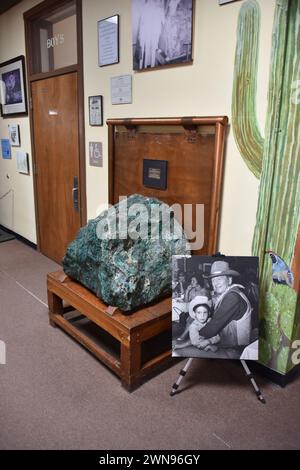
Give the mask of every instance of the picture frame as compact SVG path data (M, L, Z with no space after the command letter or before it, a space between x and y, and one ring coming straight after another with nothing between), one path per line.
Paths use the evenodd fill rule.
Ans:
M247 256L220 256L174 255L177 262L176 271L173 262L172 279L172 357L194 357L222 359L257 360L259 347L259 257ZM232 312L238 312L235 317Z
M98 34L98 65L101 67L105 66L119 63L119 15L117 14L112 16L99 20L97 24Z
M138 71L156 68L163 66L191 64L193 61L192 53L193 45L193 20L195 7L194 0L177 0L165 2L162 0L149 0L141 7L141 0L132 0L132 40L133 70Z
M88 97L89 119L89 125L92 126L103 126L103 96L101 95L96 95L94 96L90 96Z
M9 132L9 136L10 144L12 147L19 147L20 145L20 134L19 125L17 124L10 124L8 127Z
M0 64L0 113L2 117L23 116L28 115L27 100L25 66L25 60L24 56L18 56L10 60Z

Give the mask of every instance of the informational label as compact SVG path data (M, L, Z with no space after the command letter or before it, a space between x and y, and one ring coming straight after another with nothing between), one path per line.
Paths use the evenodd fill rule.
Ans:
M149 178L160 180L161 176L161 170L158 168L149 168L148 174Z
M124 75L111 78L111 98L112 104L127 104L132 103L132 75Z
M2 155L3 159L11 159L11 148L9 139L1 139L1 147Z
M90 166L101 167L103 167L103 151L102 142L89 142L89 162Z
M15 124L11 124L8 126L9 134L9 138L11 146L20 146L19 126L20 125Z
M99 62L99 66L102 66L116 63L119 61L118 40L118 14L109 18L102 20L98 21L98 44Z

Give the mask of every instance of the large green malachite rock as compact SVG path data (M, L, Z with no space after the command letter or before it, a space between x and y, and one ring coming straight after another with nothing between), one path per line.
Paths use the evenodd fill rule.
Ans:
M118 307L125 312L129 312L153 301L158 298L171 292L171 267L172 255L189 254L189 247L181 225L177 222L171 209L164 203L156 199L135 194L123 200L102 213L96 218L89 221L85 227L81 228L76 238L69 246L63 261L63 269L66 274L84 285L109 305Z

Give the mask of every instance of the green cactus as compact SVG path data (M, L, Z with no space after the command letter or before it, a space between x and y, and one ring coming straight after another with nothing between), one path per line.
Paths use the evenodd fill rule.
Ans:
M300 219L300 160L299 156L300 128L300 106L293 86L300 81L300 0L276 0L273 32L268 97L268 107L265 128L265 139L261 137L256 117L256 85L259 27L260 29L260 9L256 0L247 0L241 7L238 23L232 106L232 122L235 139L242 156L250 169L260 180L260 187L255 230L252 247L252 254L260 257L260 282L262 301L261 305L265 334L264 340L272 350L272 354L264 354L265 359L261 357L262 361L282 373L286 373L297 299L296 293L286 286L281 286L285 291L276 291L272 285L271 262L265 254L266 248L277 252L290 266L293 259ZM268 347L264 344L264 351L269 351Z
M256 110L256 102L254 98L256 95L256 91L258 54L260 19L260 10L256 0L250 0L242 5L239 18L237 33L237 43L235 61L235 69L232 100L232 120L234 133L237 145L249 169L253 172L255 176L260 177L262 165L262 158L264 142L257 123Z

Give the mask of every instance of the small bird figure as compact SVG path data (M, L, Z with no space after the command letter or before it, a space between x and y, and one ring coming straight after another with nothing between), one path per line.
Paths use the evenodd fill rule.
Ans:
M272 261L272 275L273 281L274 283L286 285L292 288L293 288L294 280L294 276L290 268L280 256L274 252L268 249L265 253L269 254Z

